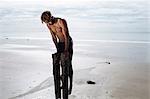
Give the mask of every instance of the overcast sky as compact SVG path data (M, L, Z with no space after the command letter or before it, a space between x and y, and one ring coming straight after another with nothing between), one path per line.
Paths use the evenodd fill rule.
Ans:
M7 35L5 34L11 31L12 32L40 32L44 31L47 32L45 28L41 26L40 17L41 13L46 10L50 10L54 16L58 16L67 19L69 26L71 32L84 32L89 33L87 32L98 33L148 33L149 31L148 21L149 19L149 11L148 0L0 0L0 23L1 21L0 27L0 31L2 35Z

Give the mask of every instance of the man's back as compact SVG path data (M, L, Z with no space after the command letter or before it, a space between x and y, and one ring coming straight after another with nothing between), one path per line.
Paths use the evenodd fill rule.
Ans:
M47 25L50 31L53 33L53 35L55 35L59 39L59 42L65 42L65 38L64 35L66 35L66 37L68 38L69 35L69 33L68 33L68 29L66 22L64 19L61 19L61 18L54 18L54 23L53 24L49 24ZM64 32L65 34L63 34ZM65 31L65 32L64 31Z

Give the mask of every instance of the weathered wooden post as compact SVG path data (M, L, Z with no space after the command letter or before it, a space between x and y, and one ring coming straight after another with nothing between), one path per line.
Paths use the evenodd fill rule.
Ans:
M56 99L61 99L61 88L62 88L63 93L62 97L63 95L63 99L68 99L68 77L69 69L70 61L69 56L67 56L63 53L54 53L53 55L52 53L53 63L53 72L54 78L55 92ZM60 64L62 68L62 76L60 73ZM62 86L60 85L61 79L62 81Z
M61 99L61 94L60 81L60 55L62 54L58 53L54 53L53 55L52 53L53 63L53 71L54 81L55 91L55 95L56 99Z

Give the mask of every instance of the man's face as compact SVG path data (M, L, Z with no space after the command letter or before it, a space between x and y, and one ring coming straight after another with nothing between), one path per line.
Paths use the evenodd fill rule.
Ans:
M52 25L53 23L53 18L51 17L50 16L48 24Z
M48 24L52 25L53 23L53 19L50 15L49 18L47 15L44 19L44 21L47 25Z

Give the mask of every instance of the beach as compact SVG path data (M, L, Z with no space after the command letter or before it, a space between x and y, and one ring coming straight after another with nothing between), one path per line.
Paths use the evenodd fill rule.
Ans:
M1 0L0 3L0 46L0 99L55 99L54 89L54 85L52 59L52 54L56 52L55 46L54 46L51 35L46 25L41 23L41 15L43 11L51 11L52 16L61 18L66 20L68 25L69 33L73 40L74 45L73 66L74 73L73 78L73 89L72 93L69 97L69 99L150 99L150 31L149 18L150 8L148 0L72 0L5 0ZM87 81L92 81L96 84L88 84Z
M125 41L93 40L75 40L74 45L73 66L74 72L73 91L69 98L70 99L148 99L150 98L149 94L150 90L149 76L150 70L149 54L150 43L148 42ZM1 60L1 70L0 68L1 73L0 86L2 86L1 93L0 95L1 99L55 99L53 78L52 69L53 71L52 64L52 59L51 54L55 52L55 49L53 43L51 43L51 39L31 39L33 38L27 39L5 38L1 40L0 58ZM96 84L92 85L87 83L88 80L94 81Z

